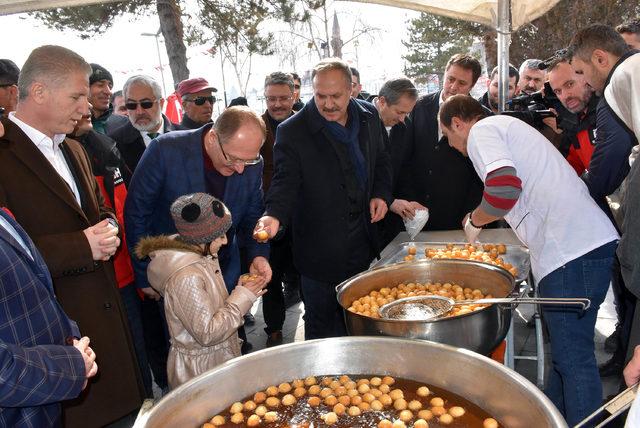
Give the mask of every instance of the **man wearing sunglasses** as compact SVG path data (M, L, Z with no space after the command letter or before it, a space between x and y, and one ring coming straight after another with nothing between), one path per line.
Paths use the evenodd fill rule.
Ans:
M129 78L125 83L123 89L123 94L128 112L128 121L114 130L107 129L107 134L115 141L124 161L126 167L122 171L124 181L128 185L139 161L147 147L158 135L175 130L174 126L171 122L162 112L165 100L162 96L162 89L156 80L146 75L137 75Z
M18 99L18 89L17 85L20 71L14 62L8 59L0 59L0 110L4 109L4 115L7 116L10 111L15 111ZM2 117L3 113L0 112L0 117Z
M218 90L209 84L207 80L203 78L194 78L181 81L177 88L177 93L181 98L183 109L183 118L180 124L177 128L182 130L199 128L208 123L212 120L213 107L216 101L216 97L212 94Z

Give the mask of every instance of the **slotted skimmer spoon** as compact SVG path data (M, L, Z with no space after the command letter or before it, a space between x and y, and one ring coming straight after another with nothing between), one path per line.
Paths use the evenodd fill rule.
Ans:
M511 304L515 305L524 304L541 304L545 305L578 306L584 311L590 307L590 300L586 298L522 298L518 297L504 298L490 298L471 300L456 301L450 298L441 296L434 295L432 296L417 296L402 298L386 304L381 307L379 311L381 318L394 320L429 321L440 317L451 311L454 306L473 304Z

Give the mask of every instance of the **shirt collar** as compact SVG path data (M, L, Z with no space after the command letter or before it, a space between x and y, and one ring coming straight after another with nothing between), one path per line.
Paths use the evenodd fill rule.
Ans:
M26 123L16 117L15 112L9 112L9 119L17 125L28 137L37 146L47 144L49 143L53 145L53 147L57 147L65 140L66 136L65 134L55 134L52 139L37 129Z

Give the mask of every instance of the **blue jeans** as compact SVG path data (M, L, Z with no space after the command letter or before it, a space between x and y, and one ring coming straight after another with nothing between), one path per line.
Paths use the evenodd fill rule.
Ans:
M578 308L559 306L543 306L543 317L549 332L552 360L552 365L547 382L545 393L564 416L570 426L574 425L597 409L602 404L602 387L594 351L595 326L598 310L606 295L611 277L611 267L617 243L615 240L573 260L544 277L539 283L540 297L585 297L591 300L591 307L583 313Z
M305 276L301 276L301 287L305 309L304 319L305 325L305 340L322 338L346 336L347 332L345 327L343 311L337 300L335 288L338 284L323 282L315 280Z

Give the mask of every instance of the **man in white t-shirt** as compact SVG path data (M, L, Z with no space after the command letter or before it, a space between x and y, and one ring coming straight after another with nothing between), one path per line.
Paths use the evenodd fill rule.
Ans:
M602 388L594 353L594 329L598 310L607 292L618 235L611 222L590 196L586 186L552 144L533 128L518 119L506 116L486 117L480 103L470 97L460 95L449 98L440 108L440 122L451 146L470 158L485 187L481 204L463 218L463 226L469 242L475 242L483 225L504 217L522 242L529 247L532 270L542 297L585 297L591 300L591 307L585 313L566 307L543 307L544 320L547 325L551 342L552 366L545 391L570 424L574 425L600 406L602 398Z

